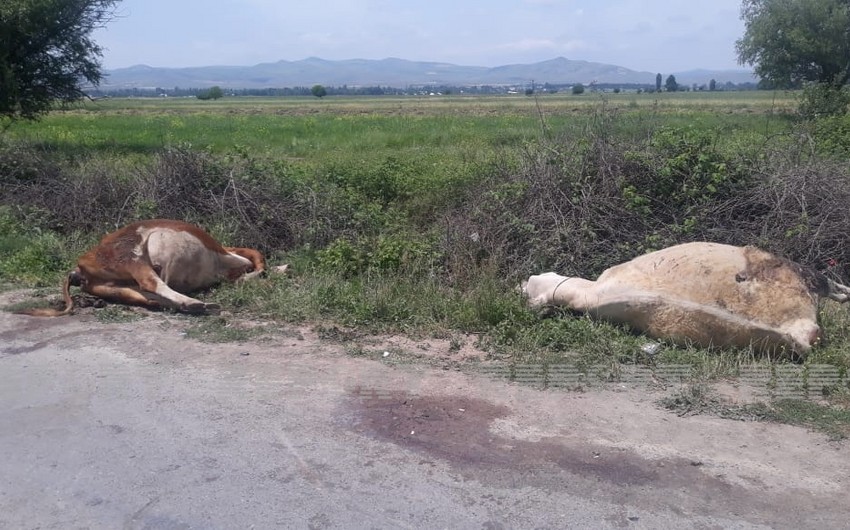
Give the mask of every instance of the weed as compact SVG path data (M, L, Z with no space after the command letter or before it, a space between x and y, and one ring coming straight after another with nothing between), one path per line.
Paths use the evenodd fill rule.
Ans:
M786 399L767 404L762 404L753 406L763 415L765 420L804 427L824 433L832 440L842 440L850 436L850 410L812 402L806 400Z
M95 313L97 320L102 323L123 323L132 322L143 318L143 315L138 311L131 308L119 305L110 305L106 307L98 310Z
M271 331L265 326L247 326L243 323L229 320L224 317L217 316L215 317L199 317L198 322L191 325L186 329L186 337L206 342L218 343L223 342L241 342L256 339L265 335Z
M799 399L782 399L767 403L763 402L740 405L731 405L719 399L707 383L699 381L692 381L677 392L660 400L659 405L680 415L709 414L723 418L744 421L766 421L806 427L824 433L832 440L846 439L850 433L850 410Z
M2 309L8 312L18 312L31 309L39 309L52 307L52 305L43 300L36 299L32 300L28 300L6 305Z

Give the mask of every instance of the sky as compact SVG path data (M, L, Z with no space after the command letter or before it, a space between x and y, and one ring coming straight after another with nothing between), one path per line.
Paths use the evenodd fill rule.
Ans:
M123 0L117 5L116 18L94 33L95 41L104 48L102 67L112 69L142 64L157 67L177 67L223 65L246 66L283 60L293 61L315 56L327 60L396 58L488 67L549 60L558 57L616 65L638 71L679 72L695 69L739 69L734 46L745 30L740 15L741 0L498 0L476 1L452 0L298 0Z

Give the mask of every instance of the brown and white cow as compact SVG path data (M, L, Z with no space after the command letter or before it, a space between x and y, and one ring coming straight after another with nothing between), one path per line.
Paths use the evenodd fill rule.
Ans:
M69 314L73 308L73 300L70 295L70 285L78 286L87 293L114 302L157 308L169 308L188 313L205 313L219 311L217 304L208 304L184 294L207 288L224 280L235 281L254 277L266 270L263 256L257 249L224 247L198 226L177 220L157 219L133 223L105 236L98 245L79 258L77 267L67 275L63 285L64 309L29 309L20 313L36 316L59 316Z
M832 281L813 270L753 247L741 247L703 242L696 242L671 247L644 255L606 270L595 281L561 276L552 272L530 277L521 287L531 306L563 306L608 321L626 325L653 338L666 339L680 344L691 343L703 346L744 347L752 346L761 351L783 350L805 355L820 339L820 328L817 323L818 298L825 296L843 303L850 299L850 288Z

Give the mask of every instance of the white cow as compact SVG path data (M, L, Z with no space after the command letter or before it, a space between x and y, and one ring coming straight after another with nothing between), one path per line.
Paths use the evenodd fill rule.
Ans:
M703 242L696 242L671 247L644 255L605 270L596 281L562 276L552 272L533 276L521 286L531 306L562 306L612 322L627 325L654 338L670 340L678 344L691 343L703 346L738 347L752 346L761 351L783 350L805 355L820 339L820 328L817 323L818 297L826 296L842 303L850 299L850 288L832 281L813 270L753 247L741 247Z

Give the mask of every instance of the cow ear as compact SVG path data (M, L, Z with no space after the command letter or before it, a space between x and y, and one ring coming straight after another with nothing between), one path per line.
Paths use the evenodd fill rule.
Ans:
M528 296L527 290L528 280L524 280L516 287L517 291L525 297L527 298Z

